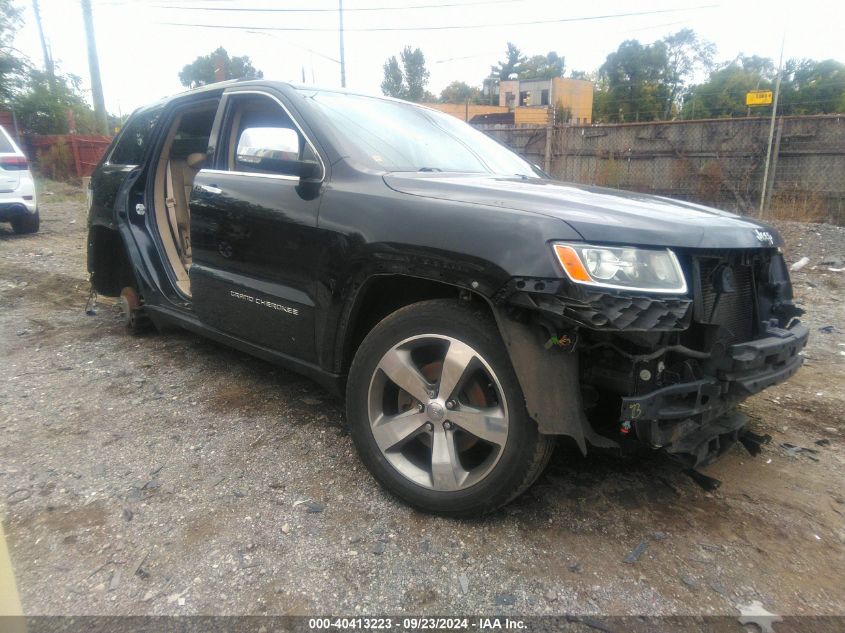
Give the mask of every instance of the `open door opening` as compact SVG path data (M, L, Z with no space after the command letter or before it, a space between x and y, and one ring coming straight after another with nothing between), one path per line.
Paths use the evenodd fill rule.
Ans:
M199 170L203 168L217 106L217 101L181 110L174 115L161 152L156 163L154 190L154 219L166 259L173 271L177 287L182 294L191 297L189 271L192 260L189 201L194 180Z

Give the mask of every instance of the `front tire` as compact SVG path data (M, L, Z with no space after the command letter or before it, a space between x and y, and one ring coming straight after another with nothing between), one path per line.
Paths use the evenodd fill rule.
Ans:
M17 234L30 234L38 232L40 225L40 215L38 209L32 214L28 214L16 217L11 220L11 224L14 232Z
M496 326L487 312L452 300L435 300L412 304L388 316L371 331L359 347L351 367L347 387L347 416L352 438L366 467L386 489L420 510L452 516L471 517L493 511L519 496L536 480L548 462L554 446L554 438L540 434L526 411L523 394Z

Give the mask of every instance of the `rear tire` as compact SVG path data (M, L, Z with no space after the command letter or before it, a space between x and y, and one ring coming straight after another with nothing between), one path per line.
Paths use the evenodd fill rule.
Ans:
M486 311L451 300L431 300L407 306L386 317L365 338L352 361L347 388L347 415L351 436L366 467L387 490L422 511L458 517L472 517L488 513L510 502L529 488L547 465L554 447L554 437L540 434L525 409L524 397L494 321Z
M37 209L34 213L16 217L11 220L11 224L14 232L17 234L30 234L38 232L40 225L40 217L39 212Z

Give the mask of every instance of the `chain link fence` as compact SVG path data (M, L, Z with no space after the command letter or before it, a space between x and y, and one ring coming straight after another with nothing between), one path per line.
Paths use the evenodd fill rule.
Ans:
M764 219L787 219L845 224L845 115L782 117L776 120L764 211L759 212L764 186L763 182L771 119L752 117L746 118L581 126L525 127L494 125L477 126L547 171L556 179L576 183L611 187L681 199L744 214L762 215Z

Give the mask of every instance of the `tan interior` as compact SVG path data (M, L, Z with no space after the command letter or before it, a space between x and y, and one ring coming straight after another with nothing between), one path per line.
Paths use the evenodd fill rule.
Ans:
M235 157L238 141L238 137L243 110L239 108L233 112L232 120L227 147L226 165L228 170L233 170L235 166Z
M176 115L166 138L163 149L158 159L155 172L154 195L155 218L166 257L174 272L178 288L184 295L191 296L189 272L192 260L190 228L190 213L189 202L194 179L204 163L206 156L203 152L193 152L184 157L174 153L174 140L182 125L183 119L197 112L186 111ZM207 107L201 112L208 113Z

